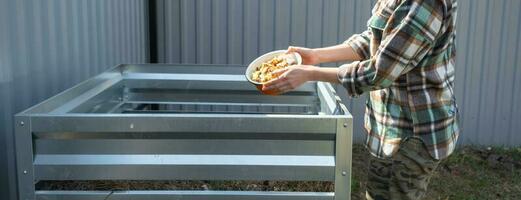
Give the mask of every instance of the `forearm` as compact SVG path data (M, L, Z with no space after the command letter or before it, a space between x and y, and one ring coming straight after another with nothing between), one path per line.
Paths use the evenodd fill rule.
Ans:
M343 61L359 61L363 59L348 45L342 44L341 44L333 46L327 47L314 49L320 63L336 62Z
M310 81L316 81L327 82L335 84L341 83L340 82L338 78L338 68L325 68L315 67L310 71L310 75L309 77Z

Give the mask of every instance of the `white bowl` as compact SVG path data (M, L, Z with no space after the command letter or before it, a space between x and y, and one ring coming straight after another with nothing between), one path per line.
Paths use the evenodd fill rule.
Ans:
M255 72L256 68L261 66L261 64L270 60L280 55L286 54L286 50L278 50L270 52L269 52L259 57L250 63L247 68L245 74L248 81L256 86L258 90L266 94L274 93L272 92L266 91L262 91L262 87L263 83L260 83L252 80L252 76L253 72ZM292 65L301 65L302 63L302 58L298 53L294 52L289 54L293 55L297 63Z

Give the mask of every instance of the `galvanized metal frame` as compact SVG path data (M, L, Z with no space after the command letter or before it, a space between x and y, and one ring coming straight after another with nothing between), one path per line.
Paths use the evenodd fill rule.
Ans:
M59 199L106 200L106 199L115 200L140 199L168 200L177 199L204 200L212 199L213 200L243 200L247 199L266 200L332 200L337 199L332 192L258 192L238 191L234 192L222 191L113 191L94 191L90 192L78 191L37 191L36 195L38 199L46 200Z
M15 144L16 154L17 174L18 194L18 198L22 200L30 200L35 198L34 190L35 190L33 157L32 140L32 134L31 121L30 117L26 116L16 116L15 119Z
M352 117L328 83L308 83L287 96L273 97L256 95L254 88L246 83L241 66L161 65L149 65L119 65L21 113L16 116L16 143L19 195L20 199L122 199L133 197L143 199L154 199L182 197L188 199L350 199L350 191L352 132ZM40 180L296 180L335 181L335 193L299 192L178 191L35 191L35 183ZM213 99L218 105L235 104L234 98L242 98L250 104L235 99L240 105L256 105L263 109L275 106L312 106L317 102L318 112L299 115L291 114L247 114L156 113L134 114L119 113L117 108L128 102L139 102L169 103L173 100L187 101L199 99L199 95L168 93L162 91L176 91L205 90L206 86L214 89L207 94L214 94ZM139 92L146 92L151 88L158 91L156 96L140 96ZM223 92L228 95L222 99L213 90ZM263 144L254 149L247 148L256 143ZM203 144L210 149L192 147ZM181 147L167 147L167 144L177 144Z

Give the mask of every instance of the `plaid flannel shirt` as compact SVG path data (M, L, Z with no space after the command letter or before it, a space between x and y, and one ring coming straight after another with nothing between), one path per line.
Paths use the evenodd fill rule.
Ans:
M341 84L346 88L349 95L355 97L365 92L370 92L366 105L365 121L364 126L367 132L366 146L373 155L383 158L392 156L399 148L401 142L408 138L414 137L422 140L434 159L440 159L445 158L453 152L459 134L458 119L458 113L453 90L455 55L455 28L457 9L456 0L379 0L373 9L372 17L368 20L368 30L360 34L353 36L343 43L348 45L363 58L363 60L341 66L338 75Z

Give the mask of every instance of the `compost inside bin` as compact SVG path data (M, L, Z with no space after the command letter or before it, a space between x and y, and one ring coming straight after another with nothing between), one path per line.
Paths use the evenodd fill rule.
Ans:
M91 191L100 190L104 191L141 190L200 190L239 191L278 191L301 192L334 192L334 183L326 181L103 181L99 180L97 181L41 181L36 184L36 190L80 190Z

